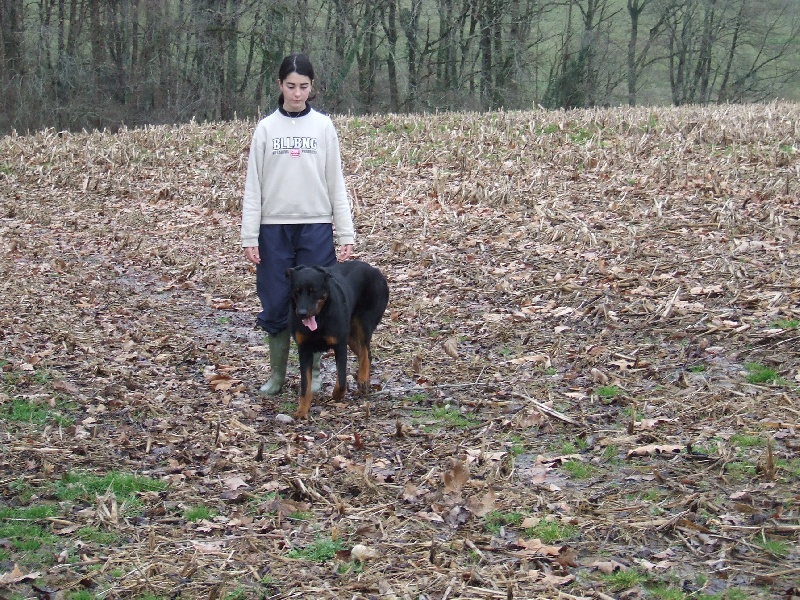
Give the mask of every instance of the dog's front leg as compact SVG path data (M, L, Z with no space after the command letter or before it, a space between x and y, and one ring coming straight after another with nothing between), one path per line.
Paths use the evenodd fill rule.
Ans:
M300 419L306 418L310 409L312 397L312 388L311 390L312 375L313 353L309 351L301 351L299 353L300 373L301 377L300 388L300 393L298 399L298 407L295 413L295 418Z
M337 376L335 385L333 390L332 397L333 401L338 401L342 399L347 389L347 344L346 340L339 340L334 348L336 366L337 370Z

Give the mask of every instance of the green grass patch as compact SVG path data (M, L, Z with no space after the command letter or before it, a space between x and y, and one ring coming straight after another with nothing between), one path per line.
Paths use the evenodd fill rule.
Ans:
M633 405L629 405L622 408L621 413L625 418L627 420L641 421L644 417L644 415L637 407Z
M485 530L493 534L499 534L502 527L512 526L517 527L521 525L525 518L523 513L515 511L508 512L498 511L492 511L483 516L483 526Z
M569 460L562 463L562 467L573 479L584 479L590 477L594 472L594 466L578 460Z
M600 398L605 399L612 399L616 397L622 393L622 390L618 387L614 385L608 386L601 386L596 389L596 393Z
M725 473L734 481L740 481L753 478L756 474L756 466L745 461L734 461L725 465Z
M36 383L41 385L45 385L53 381L53 376L49 369L36 369L32 376L32 380Z
M797 329L800 325L800 320L794 319L780 319L782 320L775 321L772 325L773 328L786 329Z
M601 579L607 587L614 591L618 592L642 585L647 581L647 577L635 569L624 570L620 570L607 574L601 575Z
M15 398L8 409L7 418L10 421L44 425L48 420L50 412L48 408L38 403L21 398Z
M71 472L65 474L55 486L55 494L60 500L74 501L79 499L92 502L96 496L106 494L109 490L113 491L119 501L133 500L137 493L148 491L163 491L168 486L165 482L147 477L121 472L111 472L103 476L78 472Z
M569 440L565 440L561 442L560 446L555 446L553 450L565 455L575 454L588 448L588 444L584 438L570 438Z
M0 412L0 420L5 420L15 423L25 423L35 425L44 425L51 422L63 426L69 426L74 422L74 418L64 414L62 411L69 410L75 407L72 403L61 400L57 400L55 409L45 404L18 397L13 399L4 415Z
M21 520L37 520L44 519L56 516L57 512L56 506L43 504L28 507L14 508L0 508L0 520L4 519Z
M614 445L607 445L603 450L601 455L602 459L606 462L616 462L619 458L619 449Z
M338 565L336 570L339 575L344 575L348 573L358 574L363 572L364 568L364 564L356 561L352 561L348 562L343 562Z
M429 429L433 425L429 422L432 420L436 421L443 426L450 428L468 428L476 426L480 424L480 420L473 415L463 413L455 407L447 406L441 407L434 407L428 412L416 411L411 415L420 421L426 421Z
M547 519L541 519L535 526L527 528L524 531L527 537L539 539L545 543L550 544L565 541L577 537L580 531L578 527L555 520Z
M660 584L648 589L649 595L652 598L659 600L685 600L686 596L681 590L670 587L663 584Z
M334 558L337 552L343 550L342 541L329 538L320 538L307 546L300 548L296 548L288 552L287 557L295 559L301 559L316 562L326 562Z
M88 526L77 530L76 535L82 540L103 545L118 545L122 539L120 535L114 532L100 530L94 527Z
M718 594L713 594L700 592L686 593L681 590L665 584L647 585L648 595L645 597L661 600L746 600L749 596L745 591L735 588L728 589Z
M800 458L797 458L789 460L781 459L776 460L776 467L787 479L791 480L800 479Z
M185 510L183 515L186 520L191 522L203 520L208 520L219 514L218 510L212 507L205 505L198 505L200 506L190 507Z
M644 492L641 496L642 500L653 503L660 502L664 498L665 494L662 490L656 489L651 489Z
M296 521L301 521L310 522L315 520L315 516L314 513L307 511L295 511L288 514L287 517L288 519Z
M411 394L404 397L403 401L416 404L420 404L426 402L428 399L426 394L420 393L414 393L416 394Z
M687 370L690 372L695 373L701 373L706 371L706 366L701 364L697 364L699 365L694 365L690 366Z
M753 384L772 383L777 382L778 378L777 372L773 369L762 365L758 363L745 363L746 379L749 383Z
M547 125L540 130L540 134L550 135L559 131L560 129L559 125L553 123Z
M767 553L778 558L784 558L790 552L791 546L785 541L776 539L759 537L755 541L755 545L759 547Z
M0 523L0 539L4 539L9 540L14 548L21 551L35 551L46 545L54 545L58 542L58 538L42 527L35 523L28 521L14 521L2 520Z
M569 134L569 137L572 142L576 144L582 144L591 139L594 135L588 129L580 128Z
M13 492L19 503L24 504L28 504L34 495L35 491L34 488L23 478L21 477L12 481L8 485L9 491Z
M760 436L744 434L735 434L730 437L729 442L731 446L745 448L762 447L766 445L766 440Z
M526 445L523 437L518 435L511 435L507 441L506 444L508 447L511 454L518 456L526 452Z

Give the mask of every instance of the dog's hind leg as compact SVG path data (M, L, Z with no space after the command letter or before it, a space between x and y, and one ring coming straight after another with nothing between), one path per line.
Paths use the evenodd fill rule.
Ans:
M351 349L358 358L358 365L357 380L358 390L361 395L366 395L369 393L371 357L369 342L364 329L359 319L355 318L351 322L351 326L348 344Z

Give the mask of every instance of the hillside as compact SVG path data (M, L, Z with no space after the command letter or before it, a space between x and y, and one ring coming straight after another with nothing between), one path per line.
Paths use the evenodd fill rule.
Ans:
M279 398L264 400L255 393L268 374L265 340L253 327L257 306L254 274L238 248L239 206L252 121L76 134L52 132L0 138L0 590L13 598L659 598L795 598L800 596L800 239L800 105L771 104L758 106L337 118L359 235L355 256L381 267L391 284L390 306L374 340L373 392L367 403L349 393L344 403L332 404L333 359L323 361L324 386L307 422L291 421L299 374L292 356L289 385Z

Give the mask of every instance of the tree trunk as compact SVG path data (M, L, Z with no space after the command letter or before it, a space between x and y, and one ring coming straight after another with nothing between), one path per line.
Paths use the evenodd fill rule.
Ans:
M3 80L11 80L14 76L24 74L24 68L22 60L23 44L24 37L23 4L22 0L5 0L0 3L0 72Z
M389 107L391 112L396 113L400 110L399 92L397 76L397 64L396 60L397 52L398 33L397 22L397 0L388 0L385 6L385 13L384 28L387 38L388 51L386 61L389 92Z
M636 64L636 53L638 38L639 17L647 4L647 0L627 0L627 6L631 24L627 50L627 74L628 106L636 106L637 73Z

